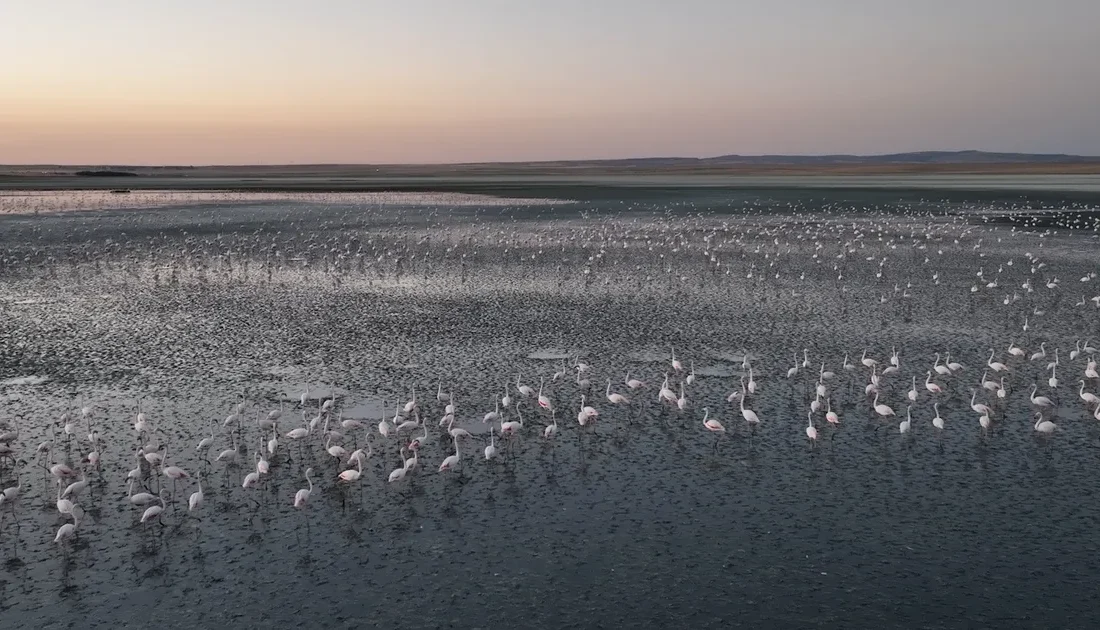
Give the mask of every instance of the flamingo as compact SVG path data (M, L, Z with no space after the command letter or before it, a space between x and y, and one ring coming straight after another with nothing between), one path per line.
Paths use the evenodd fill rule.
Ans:
M188 473L183 469L177 466L170 466L166 465L167 461L167 447L165 451L164 465L162 466L161 473L173 481L173 494L174 496L176 482L180 479L185 479L189 477Z
M533 389L529 386L520 384L520 378L518 374L516 378L517 379L516 384L517 389L520 394L529 399L535 393Z
M808 425L805 429L805 432L808 438L811 442L811 447L815 444L818 438L818 433L813 423L813 411L809 410L807 415L808 419Z
M608 401L613 404L628 404L629 400L626 396L616 393L610 393L611 380L610 377L607 381L607 387L605 391L605 395Z
M353 469L345 470L338 475L339 479L344 482L353 482L358 480L361 476L363 472L363 462L362 458L355 458L358 468L357 470Z
M869 368L875 367L877 365L877 361L871 358L867 358L867 349L864 349L860 360L863 365Z
M373 452L368 440L365 453L363 448L360 448L355 450L349 457L347 461L347 465L352 465L357 461L364 461L372 456ZM414 438L415 441L418 438Z
M410 472L414 471L418 466L418 451L412 451L413 456L410 458L406 458L403 465L406 470Z
M716 419L709 419L709 408L704 407L704 414L703 425L706 430L718 433L724 433L726 430L722 424Z
M906 408L907 415L906 420L899 422L899 433L904 434L909 433L910 429L912 425L911 416L911 405L907 405L907 410Z
M396 433L396 429L394 425L387 421L383 411L383 416L377 426L379 434L384 438L387 438L391 435Z
M1100 405L1100 397L1090 392L1084 392L1085 380L1080 380L1079 396L1086 404L1086 406L1093 405Z
M342 461L344 457L348 455L346 449L339 445L332 445L331 443L333 435L329 435L325 443L328 454L339 461Z
M991 353L988 361L987 362L987 366L995 372L1007 371L1007 367L1002 363L993 361L995 354L995 350L991 348L990 353Z
M549 398L543 394L543 383L544 379L540 378L540 385L537 396L538 405L542 408L550 410L551 406L551 402Z
M312 427L304 423L304 410L303 413L303 426L291 430L285 434L285 437L292 440L302 440L310 434Z
M831 410L831 397L826 399L827 407L826 415L826 419L830 424L835 425L839 424L840 422L839 416Z
M945 360L945 363L950 372L956 372L963 369L964 367L961 363L950 361L950 353L947 353Z
M238 458L238 452L234 439L231 433L231 439L232 447L221 452L216 459L217 462L225 462L229 466L235 465Z
M550 419L554 422L547 424L547 428L542 430L542 436L548 440L558 433L558 417L552 409L550 412Z
M439 472L452 471L459 465L460 461L459 441L456 436L454 439L455 453L444 459L439 468Z
M193 512L201 509L203 503L204 497L201 480L201 472L196 478L198 488L196 492L192 493L189 498L188 507L189 512Z
M55 536L54 543L62 543L69 539L74 537L77 528L83 515L83 511L78 507L74 507L74 511L73 515L74 519L73 523L67 523L62 525L58 530Z
M210 435L209 437L205 437L200 441L196 447L196 452L201 452L206 453L215 441L213 423L212 423Z
M260 480L260 476L258 472L253 470L248 473L243 479L242 488L246 489L253 488L259 485Z
M422 436L415 436L409 443L407 447L409 450L416 451L427 441L428 435L428 431L426 426L423 427L424 433ZM369 443L368 445L368 451L369 449Z
M276 453L278 446L278 441L276 429L272 429L272 438L267 442L268 455L273 455Z
M988 417L992 412L991 408L986 405L979 403L975 403L977 390L972 390L971 409L977 413L987 417L988 421Z
M746 422L754 426L759 424L760 420L757 414L753 410L744 408L744 395L741 396L740 403L740 410ZM744 377L742 377L742 385L744 388Z
M883 417L894 416L895 414L894 410L887 405L878 403L879 394L876 390L872 405L874 410L878 415Z
M983 388L989 391L994 392L1001 386L998 381L988 379L988 369L983 374L981 383Z
M142 411L140 398L137 401L137 414L134 426L135 432L139 434L145 433L149 431L149 425L146 414Z
M500 420L499 402L495 402L495 407L494 411L486 413L483 418L483 423L492 423Z
M1036 421L1034 425L1034 430L1041 434L1047 435L1051 434L1056 430L1057 426L1056 424L1048 420L1043 420L1042 412L1035 412L1036 417Z
M85 474L82 473L81 480L73 483L67 486L62 493L60 497L69 497L70 495L75 498L85 489L88 487L89 483Z
M940 353L935 353L935 361L933 366L933 370L938 374L943 375L947 375L951 373L950 367L940 364Z
M671 348L671 365L673 370L678 372L682 371L683 367L681 361L677 360L675 355L674 348Z
M668 387L668 375L666 374L658 395L658 401L668 402L674 404L678 401L675 392Z
M1036 396L1037 388L1037 384L1033 384L1033 388L1030 396L1030 400L1032 404L1043 408L1047 408L1053 406L1053 401L1049 398L1045 396Z
M513 435L519 432L523 427L523 419L517 404L515 411L516 411L517 421L512 421L502 422L500 429L502 435ZM551 410L552 416L554 415L554 410Z
M937 429L942 430L944 429L944 419L940 415L938 408L938 401L933 405L935 412L935 416L932 421L933 426Z
M453 417L451 421L448 425L448 433L452 438L463 437L471 437L471 435L466 429L453 427Z
M1040 350L1036 352L1031 355L1029 360L1032 361L1041 360L1046 358L1045 342L1041 342L1040 346Z
M936 394L942 393L942 388L938 384L931 382L932 376L932 372L928 370L925 385L926 389L931 393Z
M135 506L143 506L157 500L157 496L147 492L135 493L133 491L135 480L131 478L128 482L128 498L130 503Z
M645 383L639 380L630 378L629 372L627 372L625 376L624 383L632 390L645 387Z
M403 465L390 472L387 479L390 484L405 479L409 470L407 465L403 463Z
M496 456L497 450L495 446L495 442L494 427L491 426L490 429L491 441L490 445L486 446L484 450L484 455L486 460L492 460Z
M313 483L311 477L310 477L313 471L311 467L308 467L305 472L305 477L310 487L299 489L295 494L293 502L294 507L299 509L304 508L308 501L313 490Z
M160 495L159 499L162 504L152 506L146 509L142 515L140 521L143 524L147 524L148 521L155 519L159 520L161 516L166 508L166 503L164 497ZM163 525L163 521L159 522Z
M788 379L792 378L798 373L800 366L797 360L797 353L796 356L796 362L794 366L787 371L786 375ZM847 360L847 355L845 355L845 360Z
M598 412L592 407L584 405L586 398L583 394L581 397L581 407L578 413L577 418L578 422L581 426L585 426L589 420L598 417Z

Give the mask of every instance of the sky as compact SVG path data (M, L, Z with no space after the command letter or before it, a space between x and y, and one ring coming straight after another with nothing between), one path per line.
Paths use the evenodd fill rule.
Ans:
M181 3L140 0L1 0L0 22L0 164L181 164L424 163L744 154L878 153L969 149L1100 154L1100 0L387 0L190 0Z

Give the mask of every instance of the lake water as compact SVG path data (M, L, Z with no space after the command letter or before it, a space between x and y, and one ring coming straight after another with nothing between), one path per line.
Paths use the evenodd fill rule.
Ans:
M127 202L80 193L52 197L37 213L13 201L0 216L0 419L17 432L0 472L0 487L21 486L18 499L0 504L0 627L261 627L307 619L333 627L928 627L1089 627L1100 621L1097 605L1100 425L1077 392L1100 390L1075 347L1100 345L1098 231L1090 216L1098 201L1078 196L1033 201L956 192L902 194L683 191L642 198L605 190L575 203L448 197L368 198L335 194L175 196ZM138 491L168 490L163 516L142 525L125 483L142 446L161 449L190 476L176 483L143 467ZM383 438L376 426L414 396L428 432L416 468L396 483L386 479L405 459L399 448L422 429ZM90 485L74 499L85 513L72 540L60 542L54 462L85 470ZM490 425L482 421L507 390L526 424L513 438L492 438L500 454L486 462ZM307 423L336 391L329 429L353 419L365 423L325 442L319 425L299 444L284 434ZM257 424L277 409L279 445L258 488L241 487L271 435ZM879 396L897 415L880 418L865 391L872 371L860 362L865 349L881 373L897 350L898 372L880 377ZM816 444L804 432L822 365L837 375L823 382L840 425L815 412ZM437 472L455 446L445 430L439 388L455 398L461 460L456 471ZM325 452L341 443L349 452L368 443L373 451L356 483L336 481L351 466ZM1056 405L1042 415L1059 427L1049 436L1035 431L1031 384ZM981 385L990 351L1006 365L1004 397ZM552 415L516 390L517 380L547 395L559 426L555 438L542 437ZM756 390L744 402L762 421L754 427L742 418L739 393L750 365ZM664 375L678 398L683 383L686 409L657 401ZM310 465L314 490L302 510L292 504ZM944 377L932 370L938 352L966 366ZM973 391L992 410L989 430L970 407ZM582 427L577 420L583 393L600 416ZM704 407L727 428L718 440L703 427ZM134 428L139 401L152 429L139 437ZM613 406L605 396L608 382L631 403ZM187 510L201 474L204 505ZM226 449L238 451L235 467L214 460ZM915 383L910 430L899 431ZM934 396L923 386L929 372L945 392ZM1057 348L1059 386L1047 384ZM934 401L946 428L933 428ZM213 434L208 456L195 446ZM647 384L631 391L626 374ZM223 422L243 402L238 421ZM98 470L83 460L99 452Z

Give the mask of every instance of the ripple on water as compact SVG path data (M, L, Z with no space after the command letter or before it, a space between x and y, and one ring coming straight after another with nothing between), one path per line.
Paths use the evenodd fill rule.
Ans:
M41 385L49 382L50 380L49 376L35 375L31 375L27 376L9 378L4 380L0 380L0 386L30 386Z
M545 348L531 352L526 355L528 359L544 361L549 360L568 360L574 358L575 354L571 352L558 348Z

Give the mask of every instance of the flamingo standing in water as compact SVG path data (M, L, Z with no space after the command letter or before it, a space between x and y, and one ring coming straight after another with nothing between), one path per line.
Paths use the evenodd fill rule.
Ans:
M805 432L811 444L811 449L815 445L818 438L818 433L813 423L813 411L809 410L807 415L808 419L808 426L805 428Z
M523 397L529 398L535 393L533 389L529 386L520 383L520 378L518 374L516 378L516 384L517 390Z
M439 468L439 472L452 471L456 469L460 462L459 441L457 437L454 439L455 453L444 459Z
M313 483L311 477L310 477L313 471L311 467L308 467L305 472L305 478L308 483L308 488L299 489L295 494L293 502L294 507L300 509L305 507L313 490Z
M1049 398L1045 396L1036 396L1037 388L1037 384L1033 384L1033 388L1030 397L1031 403L1039 407L1046 408L1053 406L1053 401Z
M940 415L938 408L938 401L933 405L935 413L935 416L932 421L933 426L937 429L942 430L944 429L944 419Z
M544 379L540 379L540 385L538 393L537 398L538 403L541 408L550 410L551 406L551 401L543 392Z
M936 394L942 393L942 388L937 384L932 382L932 372L928 370L925 385L926 389L931 393Z
M607 387L605 391L606 398L613 404L628 404L629 400L626 396L616 393L610 392L611 381L610 377L607 381Z
M990 356L987 362L988 367L995 372L999 372L1008 370L1005 364L993 361L995 354L995 350L991 348L990 352Z
M1036 421L1034 425L1034 430L1041 434L1047 435L1051 434L1056 430L1057 426L1056 424L1048 420L1043 420L1042 412L1036 412Z
M874 410L878 415L883 417L894 416L895 414L894 410L886 404L879 404L879 394L876 390L872 405Z
M752 429L753 433L755 433L755 428L760 422L758 415L753 410L745 408L745 397L743 393L740 399L740 410L743 417ZM745 387L744 377L741 378L742 387Z
M490 427L491 440L491 444L485 447L484 451L484 455L486 460L492 460L496 456L497 450L495 446L495 442L494 427Z
M716 437L714 447L717 448L718 442L721 434L725 433L726 429L718 420L709 418L709 408L704 407L704 414L703 425L706 430L715 433Z

